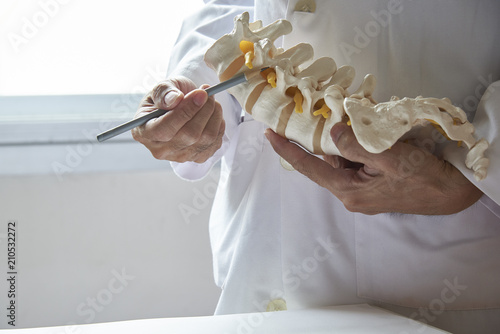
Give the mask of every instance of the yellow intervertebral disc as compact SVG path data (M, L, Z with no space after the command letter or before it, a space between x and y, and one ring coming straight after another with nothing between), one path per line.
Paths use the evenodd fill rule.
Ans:
M302 107L303 97L299 89L298 88L294 95L295 108L295 112L298 113L302 113L303 111Z
M267 78L266 78L268 83L271 84L272 88L275 88L277 86L276 81L276 73L273 71L271 71L271 72L267 74Z
M253 66L252 62L255 56L253 51L250 51L245 54L245 64L249 69L253 69Z
M295 103L295 109L294 109L296 113L302 113L303 111L302 107L303 97L300 91L297 87L289 87L285 92L287 96L293 97L293 99Z
M271 84L272 88L274 88L277 86L276 79L277 78L275 70L273 68L269 68L261 72L261 76L270 84Z
M250 51L254 52L254 43L250 42L251 41L242 40L239 45L240 49L243 53L246 53Z
M245 65L250 69L254 68L252 62L255 56L254 53L254 45L251 41L242 40L239 45L240 49L245 55Z
M313 112L313 115L316 116L321 115L325 118L327 118L331 115L330 114L331 109L324 103L321 108Z

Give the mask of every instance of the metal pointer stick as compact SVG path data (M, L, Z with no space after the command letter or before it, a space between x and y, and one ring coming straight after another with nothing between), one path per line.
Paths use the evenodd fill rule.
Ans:
M97 140L101 142L114 137L136 127L144 124L151 119L159 117L170 111L170 110L157 109L155 110L135 119L131 120L116 127L106 131L102 133L97 136ZM255 73L259 73L269 68L267 67L257 71L253 71L248 74L242 73L237 75L230 79L205 89L209 97L210 96L223 91L241 83L248 81Z

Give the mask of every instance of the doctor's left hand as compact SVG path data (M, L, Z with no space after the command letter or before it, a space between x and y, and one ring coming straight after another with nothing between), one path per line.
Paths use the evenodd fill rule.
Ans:
M454 166L424 150L409 144L398 142L390 149L378 154L369 153L358 143L351 128L343 123L338 123L331 129L331 136L343 157L325 155L324 160L310 154L298 146L268 129L265 134L276 152L292 165L297 170L321 186L327 189L340 200L349 211L370 214L396 212L409 214L440 215L457 213L475 203L483 193L463 176Z

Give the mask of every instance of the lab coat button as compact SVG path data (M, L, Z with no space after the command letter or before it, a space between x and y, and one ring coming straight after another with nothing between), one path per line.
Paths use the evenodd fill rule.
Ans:
M269 302L266 309L266 312L282 311L287 310L286 301L282 299L274 299Z
M299 0L296 4L294 8L294 11L299 12L303 12L314 13L316 9L316 4L315 0Z

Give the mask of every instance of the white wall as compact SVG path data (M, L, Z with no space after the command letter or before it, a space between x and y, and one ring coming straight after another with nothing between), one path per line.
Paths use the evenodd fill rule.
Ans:
M1 39L2 55L10 65L2 68L0 92L0 328L11 328L7 323L8 290L7 225L10 220L16 220L16 327L48 326L158 317L205 315L212 314L220 292L213 282L207 223L217 173L199 184L179 180L165 164L155 161L143 146L134 142L125 134L102 145L95 142L95 135L132 117L139 103L129 93L140 95L150 90L156 82L164 77L170 50L180 29L183 17L202 5L202 0L186 0L179 2L151 0L137 2L111 1L24 1L6 0L0 4L0 31L23 41L20 45L9 39ZM192 210L188 220L180 214L182 208ZM8 104L9 95L20 96L13 104ZM147 53L137 45L153 45ZM116 279L123 271L127 279ZM129 172L145 169L149 172Z
M49 326L160 317L208 315L213 313L220 291L214 284L208 234L208 217L217 177L216 169L203 181L192 183L178 179L168 167L164 171L68 174L62 182L54 175L0 176L0 272L4 278L7 272L6 237L8 220L17 220L17 242L16 327ZM0 283L0 328L8 328L6 314L8 285L3 278ZM181 209L192 210L189 219L181 214Z

